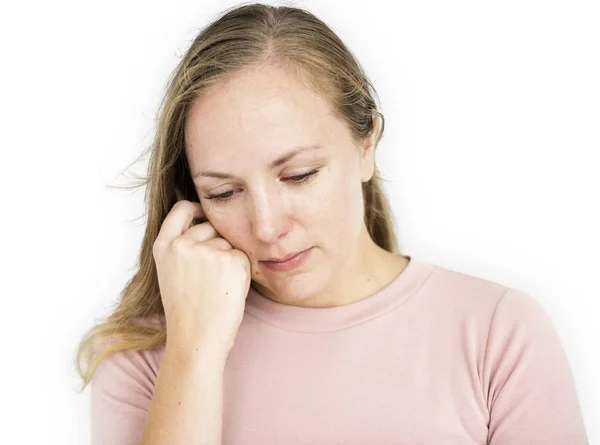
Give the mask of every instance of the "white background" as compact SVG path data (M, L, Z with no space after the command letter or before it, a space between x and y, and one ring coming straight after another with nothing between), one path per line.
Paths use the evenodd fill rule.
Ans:
M386 133L378 149L378 166L389 181L388 190L398 223L401 252L446 267L524 290L539 301L555 323L573 370L591 444L600 443L600 349L599 345L600 229L600 9L598 1L418 1L298 1L331 26L355 53L378 91L386 121ZM100 2L62 1L5 4L0 14L1 230L2 319L1 414L3 421L0 442L14 444L52 443L81 444L89 442L89 389L80 395L72 361L80 336L97 319L106 313L133 272L143 229L142 189L134 193L111 190L106 185L125 185L128 179L118 175L151 141L155 111L167 78L199 29L233 1L115 1ZM145 162L133 169L144 172Z

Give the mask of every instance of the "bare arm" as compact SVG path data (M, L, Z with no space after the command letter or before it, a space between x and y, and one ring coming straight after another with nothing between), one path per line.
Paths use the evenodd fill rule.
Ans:
M167 345L155 385L154 394L142 433L140 445L166 445L179 444L202 445L220 445L222 436L223 392L223 376L227 353L225 349L202 344L196 348L171 346Z

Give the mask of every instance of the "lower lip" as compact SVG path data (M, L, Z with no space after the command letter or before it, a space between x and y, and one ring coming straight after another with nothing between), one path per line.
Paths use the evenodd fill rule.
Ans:
M312 250L312 247L283 262L278 262L262 261L261 263L267 268L274 271L281 272L289 271L297 268L305 264L309 257Z

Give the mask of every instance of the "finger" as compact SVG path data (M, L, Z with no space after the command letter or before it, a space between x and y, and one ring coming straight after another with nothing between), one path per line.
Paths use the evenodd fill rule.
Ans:
M194 241L203 242L211 239L220 236L214 227L210 222L205 222L189 227L181 236Z
M157 239L172 240L181 235L189 228L194 218L200 219L205 216L200 203L188 201L189 200L180 200L173 205L162 224Z
M176 199L177 203L179 201L186 200L185 195L177 188L174 189ZM196 224L200 222L206 221L206 218L203 211L202 207L200 205L200 209L202 213L201 217L196 218L195 217L192 223L192 224ZM190 201L190 202L200 204L196 201Z
M216 237L211 239L204 242L203 243L203 244L208 245L215 248L219 250L228 251L233 249L232 245L229 242L223 238L219 237Z

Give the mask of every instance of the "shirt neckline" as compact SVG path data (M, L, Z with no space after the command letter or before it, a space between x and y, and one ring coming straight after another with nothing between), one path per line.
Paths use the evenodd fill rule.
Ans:
M290 331L310 333L335 331L353 326L380 316L408 300L416 291L431 273L436 266L417 259L409 255L404 255L409 259L409 263L395 278L382 288L373 294L358 301L346 305L323 308L310 308L288 305L270 300L251 287L246 300L245 312L252 316L278 328Z

